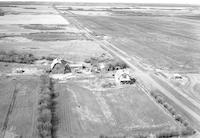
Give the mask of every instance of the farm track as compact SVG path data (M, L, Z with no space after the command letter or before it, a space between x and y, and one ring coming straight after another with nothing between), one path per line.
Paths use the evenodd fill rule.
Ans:
M180 97L183 98L192 105L185 104L179 97L174 96L172 92L168 90L169 86L172 90L173 88L173 92L178 93L174 87L172 87L167 84L165 85L167 86L162 86L162 84L160 84L159 80L154 80L156 79L152 78L150 74L145 72L139 68L137 64L133 61L135 60L130 58L129 59L121 53L125 53L120 51L124 51L116 47L110 43L108 41L109 45L101 42L96 39L95 36L92 36L89 31L78 22L78 16L75 15L75 14L68 12L67 15L65 10L65 14L61 13L54 5L54 7L59 13L62 16L68 20L73 24L74 24L80 29L85 29L87 37L96 42L105 49L111 53L115 55L121 59L126 63L133 69L134 69L136 74L138 74L137 76L138 78L142 78L148 80L148 82L156 88L163 94L173 101L176 105L181 108L194 118L198 123L199 124L195 124L197 130L200 130L200 112L198 108L192 103L185 98L184 97L185 96L179 95L183 97ZM190 106L192 106L198 110L198 112L193 110ZM72 16L73 15L75 16Z
M71 113L72 115L70 108L71 103L70 105L70 103L69 91L67 90L68 95L67 93L67 99L65 100L69 100L69 101L66 105L65 103L65 112L64 110L65 114L66 120L65 126L67 126L66 130L69 134L72 133L71 117Z
M71 135L72 133L72 125L71 121L72 117L70 96L68 89L64 90L60 90L59 93L59 98L61 98L61 99L57 101L61 101L60 105L61 104L60 108L61 106L61 111L60 116L59 118L63 119L59 121L59 127L63 129L62 131L66 133L64 134Z
M38 99L39 93L38 92L40 91L36 91L35 93L34 91L34 104L32 108L32 122L30 136L28 137L32 138L36 137L37 138L37 133L36 135L37 131L36 133L37 127L37 123L35 123L36 121L36 116L38 104Z
M15 105L15 102L17 94L16 82L15 81L15 86L13 87L15 87L13 92L10 104L7 112L6 115L5 119L3 123L2 132L2 138L6 137L5 136L5 135L7 128L8 123L10 114L11 114Z

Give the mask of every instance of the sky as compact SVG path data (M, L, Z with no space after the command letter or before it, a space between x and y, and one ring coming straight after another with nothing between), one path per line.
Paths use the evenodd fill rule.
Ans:
M109 3L114 3L112 2L119 3L117 2L122 3L120 2L125 3L164 3L165 5L165 3L169 4L167 3L178 4L196 4L200 5L200 0L7 0L10 1L60 1L64 2L62 1L67 2L94 2ZM7 1L5 0L0 0L1 1Z

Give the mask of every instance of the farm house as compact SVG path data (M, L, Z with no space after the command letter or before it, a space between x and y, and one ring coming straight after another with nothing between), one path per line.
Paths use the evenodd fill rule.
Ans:
M116 83L121 84L133 84L135 81L135 79L130 76L129 70L123 69L119 69L121 70L117 70L115 74L115 79Z

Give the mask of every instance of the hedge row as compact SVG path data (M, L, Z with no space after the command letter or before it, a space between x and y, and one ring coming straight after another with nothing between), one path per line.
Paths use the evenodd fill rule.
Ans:
M152 137L157 138L168 138L184 136L188 136L192 135L196 133L194 129L193 128L189 126L189 124L181 115L177 113L173 107L174 106L172 106L164 100L163 96L160 95L156 93L152 92L151 91L151 96L155 99L157 103L161 104L164 108L170 112L170 113L174 118L177 121L184 125L185 127L180 130L165 130L158 132L157 132L153 134L146 132L148 133L136 134L132 137L135 138L148 138ZM99 138L125 138L126 136L117 137L101 135L100 134Z
M180 135L184 136L185 135L191 135L195 133L196 133L194 129L190 127L188 122L179 114L176 111L173 106L172 106L164 100L163 96L162 96L156 93L152 92L151 93L151 94L154 98L156 101L157 102L161 105L173 116L175 120L179 122L186 127L184 128L186 129L181 130L181 132L173 131L169 133L167 132L163 132L157 136L159 138L170 137L178 135L180 136Z
M53 126L52 122L54 115L54 110L53 112L54 105L53 101L54 97L54 92L52 79L45 75L42 75L41 78L41 90L39 94L38 108L38 112L37 127L39 135L40 138L52 138L52 134Z
M164 130L153 134L149 132L149 133L136 134L133 136L131 137L134 138L169 138L176 137L185 136L189 136L194 134L194 130L193 129L189 127L185 127L184 129L178 130ZM126 138L126 136L110 136L100 135L99 138Z
M170 138L174 137L187 136L193 135L195 132L192 128L188 127L183 128L185 129L177 130L163 131L160 132L156 134L156 138Z

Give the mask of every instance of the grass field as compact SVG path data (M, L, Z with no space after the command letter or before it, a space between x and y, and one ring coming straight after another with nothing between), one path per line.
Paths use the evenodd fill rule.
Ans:
M1 109L1 114L0 118L1 122L1 137L3 137L8 138L8 137L12 138L11 136L13 135L27 137L37 137L36 126L35 121L36 123L37 109L37 96L39 89L39 85L38 78L36 77L28 77L22 76L24 77L13 77L5 79L6 78L2 78L0 82L1 84L1 103L0 107ZM16 91L15 96L13 96L15 88L16 88ZM11 102L12 106L10 107Z
M60 137L72 136L77 137L97 137L101 135L101 134L114 136L127 135L135 134L143 132L158 132L161 130L168 130L177 128L181 128L175 121L158 106L152 101L148 97L144 92L135 86L126 87L121 89L116 89L104 91L91 91L85 88L83 83L77 82L72 81L65 84L57 84L56 89L59 93L58 106L59 104L58 113L60 119L60 123L58 133Z

